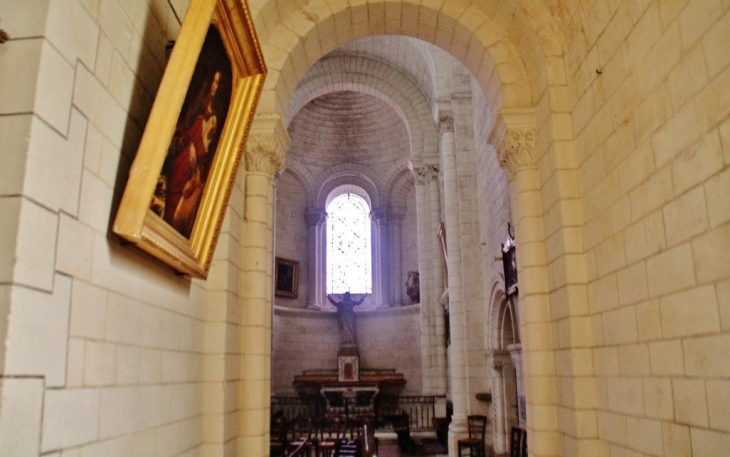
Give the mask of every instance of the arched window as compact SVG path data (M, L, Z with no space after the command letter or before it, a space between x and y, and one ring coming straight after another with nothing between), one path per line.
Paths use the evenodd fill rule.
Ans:
M327 294L337 294L348 292L359 294L372 294L372 258L370 208L366 200L354 193L345 193L333 199L327 207Z

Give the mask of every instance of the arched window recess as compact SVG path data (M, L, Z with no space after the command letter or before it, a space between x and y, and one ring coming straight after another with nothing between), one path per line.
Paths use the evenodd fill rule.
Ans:
M328 302L327 295L349 292L354 295L366 294L362 308L377 308L390 306L389 291L388 238L391 217L388 212L373 207L373 201L368 191L353 182L333 187L319 208L307 208L305 216L308 225L309 249L308 300L307 307L311 309L332 310L333 306Z

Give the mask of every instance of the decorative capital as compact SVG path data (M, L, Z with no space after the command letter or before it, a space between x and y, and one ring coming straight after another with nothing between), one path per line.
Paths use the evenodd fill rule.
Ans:
M387 222L388 218L388 213L386 210L382 209L373 209L370 214L371 220L381 224Z
M290 147L290 139L280 116L276 114L264 113L259 113L253 120L247 143L245 145L246 170L250 172L260 172L269 174L272 178L284 169L284 152Z
M309 210L306 212L304 217L308 227L314 227L319 225L325 222L327 218L327 213L323 210L315 209L313 210Z
M520 129L515 128L507 130L498 151L498 159L500 166L513 176L516 172L526 169L533 169L537 167L536 152L536 130L533 128L524 128Z
M257 134L249 136L246 146L246 155L245 153L247 171L252 172L261 172L269 174L272 176L284 169L284 150L279 146L275 133L269 134Z
M417 185L425 185L428 180L429 171L427 166L423 166L415 167L412 168L412 172Z
M454 133L454 118L452 113L448 112L442 112L439 116L438 133L441 135L445 133Z
M430 164L425 166L426 169L427 167L427 179L430 181L438 181L438 179L440 172L440 165L436 164Z
M429 182L438 180L440 170L440 166L437 164L428 164L416 167L414 166L412 169L413 174L417 185L424 185Z

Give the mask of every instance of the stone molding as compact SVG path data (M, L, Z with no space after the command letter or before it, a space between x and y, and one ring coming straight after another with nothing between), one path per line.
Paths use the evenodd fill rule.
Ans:
M537 168L536 141L536 130L533 128L507 128L499 148L497 156L500 166L508 172L512 176L520 170L533 169Z

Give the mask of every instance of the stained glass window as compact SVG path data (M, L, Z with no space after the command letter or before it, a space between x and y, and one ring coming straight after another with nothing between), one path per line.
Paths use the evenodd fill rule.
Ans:
M371 256L371 232L370 209L368 203L360 196L351 193L347 193L334 198L327 208L328 217L327 222L327 293L337 294L348 292L359 294L372 293Z

